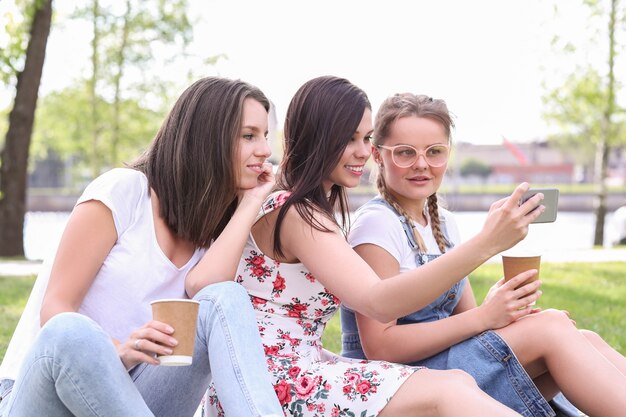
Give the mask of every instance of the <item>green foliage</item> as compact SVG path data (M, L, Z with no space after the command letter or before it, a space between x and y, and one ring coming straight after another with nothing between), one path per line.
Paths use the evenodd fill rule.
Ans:
M88 93L85 86L75 86L51 93L39 100L33 138L31 146L31 156L36 160L46 156L50 148L61 155L78 154L85 152L87 144L82 140L90 128Z
M100 5L96 16L94 16L92 3L75 10L74 18L87 20L91 25L95 23L98 39L98 49L91 51L103 65L97 70L98 95L111 96L116 83L122 79L122 89L125 96L136 94L135 98L143 98L143 86L158 82L159 71L151 69L161 68L170 61L180 58L193 36L192 26L187 16L187 0L166 1L162 0L127 0L123 2L110 1Z
M584 263L542 264L541 275L543 295L538 302L538 307L568 310L579 328L592 330L598 333L612 346L626 356L626 334L623 323L626 316L626 262L609 262L607 263ZM479 302L483 299L488 290L502 275L501 264L485 264L473 272L470 277L475 295ZM325 348L336 353L341 352L340 323L338 313L329 323L324 333L323 342Z
M548 121L558 125L560 133L552 137L552 139L570 146L574 143L585 148L587 152L593 148L593 144L599 142L602 132L601 120L607 97L602 79L596 70L589 68L584 74L574 73L569 75L562 85L547 94L544 98L545 109L544 118Z
M101 9L101 14L96 22L100 37L101 49L96 52L102 62L115 64L106 66L102 69L109 82L113 82L114 77L131 67L136 67L143 70L147 69L151 63L155 63L157 56L165 56L165 60L170 59L175 59L189 43L192 37L192 26L187 17L187 0L166 1L161 0L139 1L127 0L124 7L116 3L111 4ZM80 14L92 21L93 16L89 14L87 9Z
M14 84L14 79L23 66L28 40L28 33L31 21L34 14L34 1L15 1L15 9L7 11L3 17L5 22L4 29L6 42L0 46L0 77L5 84Z
M45 159L50 149L66 160L72 159L77 172L85 171L88 167L88 156L92 149L93 143L89 141L93 125L90 116L89 98L87 86L84 84L72 86L45 96L40 102L37 111L36 123L31 150L31 156L35 161ZM143 150L154 136L159 127L163 114L143 106L135 98L120 101L120 119L121 127L117 152L118 157L116 161L105 159L105 166L112 167L131 160ZM101 129L97 152L102 155L109 155L112 133L112 129ZM112 105L101 98L97 104L102 120L110 120L112 116Z
M624 117L626 109L615 103L612 97L619 96L624 81L619 79L623 72L615 71L615 83L610 83L610 75L605 74L609 68L608 62L593 63L589 61L587 49L610 49L606 29L610 18L611 6L609 2L600 0L582 0L589 13L588 26L580 29L587 34L587 45L575 45L571 41L555 36L552 45L555 53L570 57L579 56L583 64L567 70L568 74L562 82L547 91L543 98L544 108L544 119L558 128L558 132L549 137L550 141L577 154L579 161L588 163L593 161L596 145L605 142L611 147L626 143L626 123ZM618 42L614 48L615 57L622 51L624 45L619 43L626 31L625 24L618 24L615 28L615 38ZM622 15L622 23L626 20L625 7L617 3L617 15ZM607 112L611 113L610 126L603 132L603 125L606 121Z
M29 37L29 30L36 11L42 6L44 0L15 0L15 8L7 11L3 17L5 22L4 26L5 38L6 42L0 45L0 79L7 85L15 85L15 79L17 75L23 68Z
M33 160L44 159L51 150L72 165L74 179L91 178L103 171L130 161L144 149L154 136L177 87L162 79L163 69L173 61L185 56L185 49L192 37L192 27L187 15L187 0L138 0L112 1L93 0L79 4L70 19L87 21L92 28L95 41L85 38L91 47L92 59L83 78L77 79L74 84L40 99L32 148Z
M489 165L479 160L472 158L464 160L460 168L460 174L463 176L476 176L480 177L484 179L488 177L491 173L492 169Z

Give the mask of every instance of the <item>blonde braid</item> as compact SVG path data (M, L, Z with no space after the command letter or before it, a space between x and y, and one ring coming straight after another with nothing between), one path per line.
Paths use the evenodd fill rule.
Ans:
M431 223L431 228L436 241L441 253L445 253L447 246L447 241L441 230L440 220L438 208L438 198L436 194L432 194L432 195L428 197L427 205Z
M427 249L424 240L416 229L413 218L400 206L395 199L387 190L383 175L379 172L377 180L377 187L383 199L387 201L400 215L404 216L410 227L414 238L417 243L419 251L422 253L427 253Z

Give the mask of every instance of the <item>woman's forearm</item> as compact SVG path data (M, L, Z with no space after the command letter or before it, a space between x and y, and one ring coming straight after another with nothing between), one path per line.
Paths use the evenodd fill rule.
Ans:
M218 238L213 242L197 265L187 274L185 288L189 297L193 297L199 290L212 283L233 280L252 226L260 209L261 202L252 198L244 198L238 206L230 220Z

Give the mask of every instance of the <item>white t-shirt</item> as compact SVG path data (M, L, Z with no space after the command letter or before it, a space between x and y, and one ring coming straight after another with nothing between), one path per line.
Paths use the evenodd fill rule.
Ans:
M418 267L415 257L415 253L410 247L402 225L395 212L383 204L368 203L358 209L352 222L348 239L351 246L355 247L361 244L373 244L382 248L397 260L400 266L400 272L404 272ZM456 245L461 241L457 225L452 214L447 210L439 207L439 219L446 224L447 235L452 244ZM436 255L441 253L435 239L428 218L428 224L424 226L414 222L416 229L423 239L427 249L427 254Z
M93 319L111 336L121 341L126 340L132 331L142 326L151 319L150 301L161 298L185 298L184 281L187 273L201 258L205 249L197 249L185 265L178 269L165 255L157 243L147 179L143 173L132 169L116 168L95 179L85 190L76 205L92 200L100 201L111 210L118 238L97 274L78 311ZM39 316L43 297L49 280L51 260L47 260L38 276L24 311L9 345L0 369L0 379L8 378L15 379L24 356L32 344L40 327Z

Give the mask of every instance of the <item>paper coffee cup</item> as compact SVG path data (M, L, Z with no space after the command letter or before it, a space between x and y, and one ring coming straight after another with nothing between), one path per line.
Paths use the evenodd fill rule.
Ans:
M534 281L538 280L540 268L541 255L530 255L524 254L520 255L514 254L503 254L502 256L503 272L505 281L508 281L519 274L532 269L537 269L537 274L529 278L514 289L516 289ZM531 306L536 304L536 302L531 302Z
M194 300L178 299L162 299L151 302L153 315L153 319L169 325L175 330L172 335L179 343L174 347L171 355L158 356L161 365L168 366L180 366L191 365L194 348L199 302Z
M539 278L541 255L525 255L503 254L502 256L503 272L505 281L507 281L521 273L533 269L537 269L537 274L527 280L517 287L518 288L536 280Z

